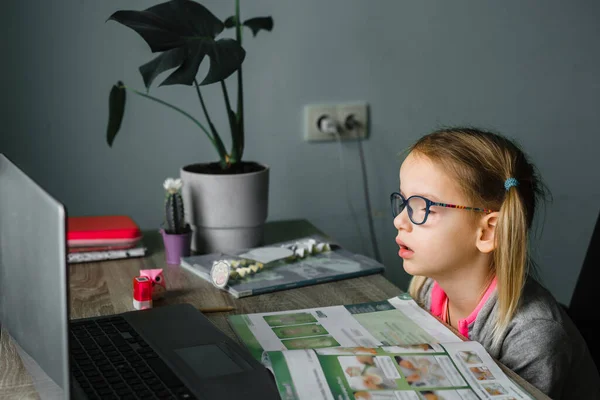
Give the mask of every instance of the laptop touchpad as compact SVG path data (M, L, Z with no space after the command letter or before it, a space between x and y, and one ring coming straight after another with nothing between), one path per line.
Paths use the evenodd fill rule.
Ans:
M225 343L219 345L215 344L202 345L176 349L175 352L200 378L208 378L237 373L253 369L251 365L229 348Z

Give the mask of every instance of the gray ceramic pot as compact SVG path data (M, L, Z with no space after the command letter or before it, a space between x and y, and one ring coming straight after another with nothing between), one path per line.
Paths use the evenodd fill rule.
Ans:
M268 213L269 167L263 164L248 162L244 162L250 172L231 174L223 174L215 173L215 164L193 164L182 167L180 171L180 176L183 182L182 194L185 208L186 220L190 225L193 231L191 247L194 252L201 253L225 252L237 249L254 247L262 245L264 226Z

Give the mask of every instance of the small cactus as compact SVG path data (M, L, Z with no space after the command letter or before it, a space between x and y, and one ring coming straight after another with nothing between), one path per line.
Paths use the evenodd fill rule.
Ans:
M177 179L167 178L163 185L166 191L165 200L165 218L166 232L172 234L178 234L187 233L189 230L189 225L185 222L184 207L181 191L182 183L181 179Z

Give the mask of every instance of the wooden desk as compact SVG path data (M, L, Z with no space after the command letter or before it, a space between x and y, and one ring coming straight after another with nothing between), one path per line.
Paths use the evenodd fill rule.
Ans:
M72 319L120 313L133 310L132 301L132 278L139 274L139 269L163 268L168 289L165 298L155 302L154 307L159 307L163 304L190 303L200 307L235 306L235 311L227 313L211 313L205 315L220 329L235 340L239 342L225 318L233 313L268 312L386 300L400 294L401 290L379 274L238 299L202 280L181 267L166 264L160 237L157 232L148 232L144 239L151 253L145 258L70 265L70 310ZM38 399L37 394L30 376L17 354L14 346L5 333L0 339L0 398ZM273 243L319 232L313 225L302 220L268 223L265 232L265 243ZM511 371L501 366L513 379L537 398L549 399Z

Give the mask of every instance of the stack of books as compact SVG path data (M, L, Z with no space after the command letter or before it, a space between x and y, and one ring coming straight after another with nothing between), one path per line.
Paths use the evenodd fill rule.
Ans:
M143 236L139 227L131 217L122 215L101 216L75 216L67 218L67 244L68 248L67 257L67 263L78 263L138 257L144 256L147 250L142 241Z

